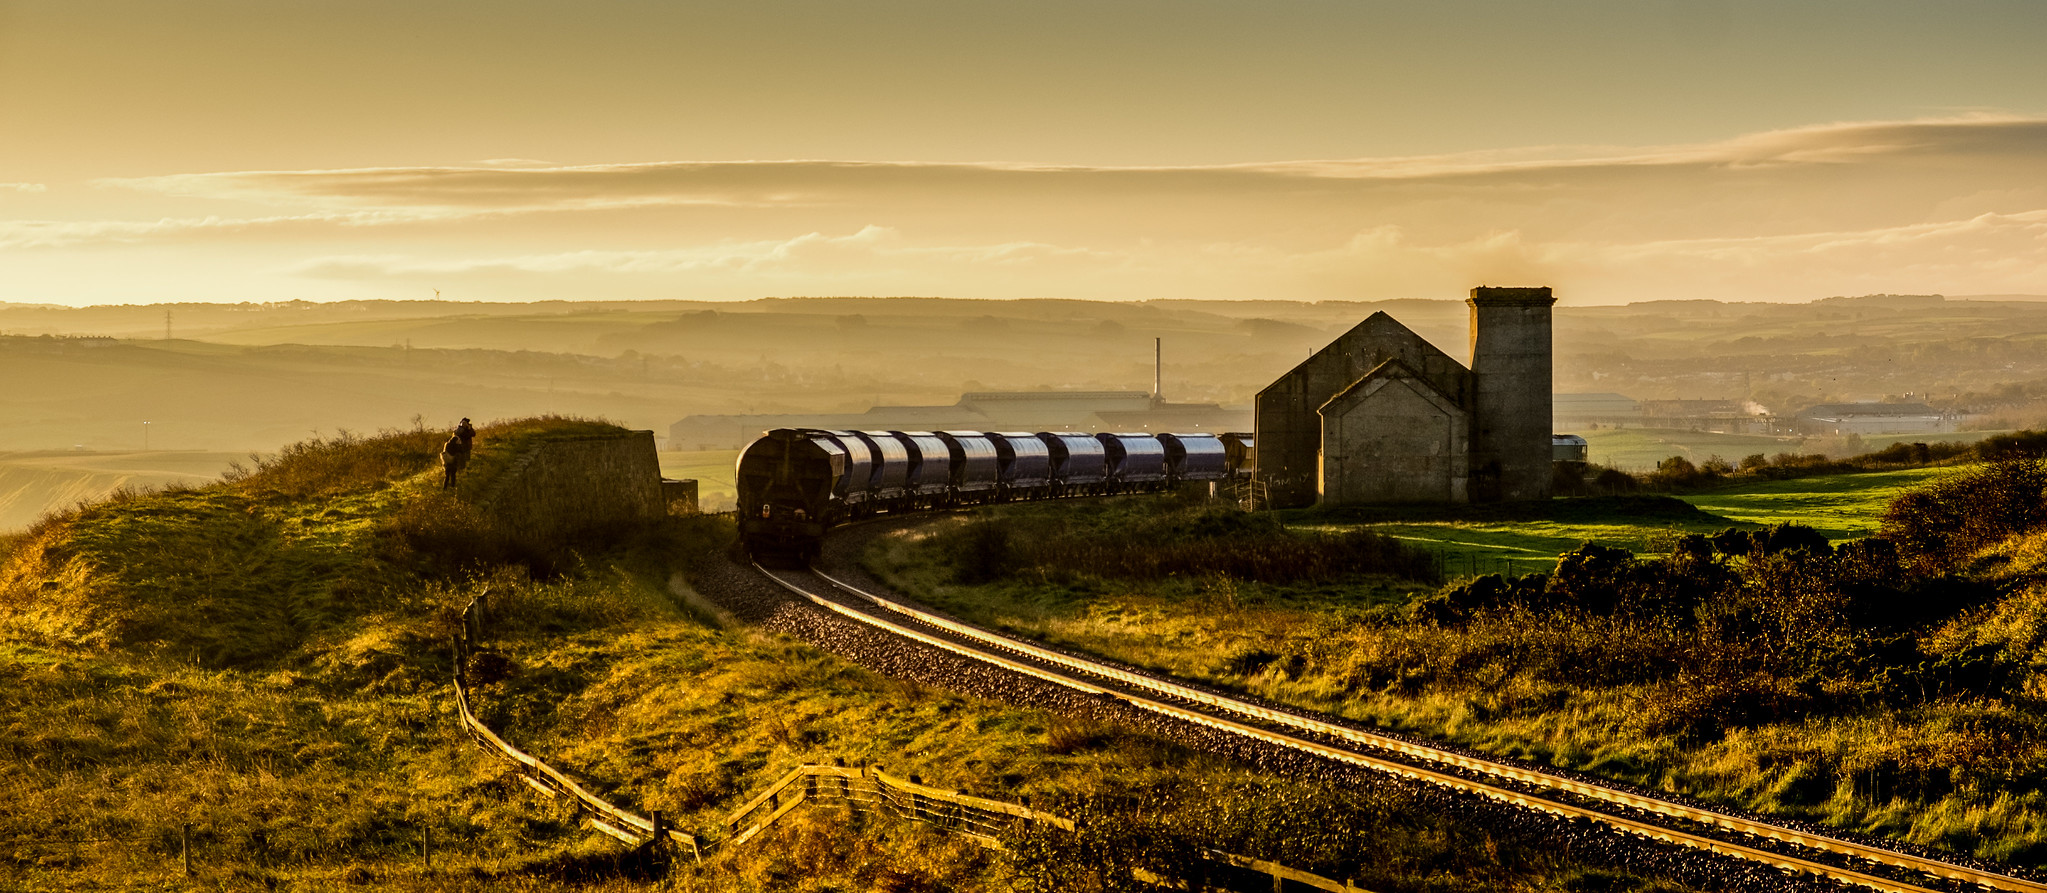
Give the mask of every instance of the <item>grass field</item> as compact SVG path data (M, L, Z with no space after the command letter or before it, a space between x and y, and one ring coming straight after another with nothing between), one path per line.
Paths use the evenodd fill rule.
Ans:
M730 518L671 518L628 541L587 541L540 580L529 565L476 563L492 553L458 500L485 488L522 442L605 429L595 423L558 420L483 430L507 449L481 455L454 497L439 490L433 431L299 445L245 477L200 488L134 494L70 512L0 546L0 788L0 890L289 890L736 891L1102 889L1066 881L1134 857L1163 875L1173 854L1208 845L1359 880L1374 890L1518 889L1677 890L1605 869L1584 870L1535 832L1484 830L1391 791L1366 793L1278 777L1088 716L1067 716L944 692L945 679L895 681L803 644L709 617L689 588L691 571L713 566L735 535ZM504 735L618 804L700 832L796 764L837 760L885 764L893 773L1086 818L1106 845L1086 852L1017 846L1008 860L958 838L824 809L796 811L759 841L718 851L663 878L616 877L618 846L478 752L450 720L450 642L461 603L487 595L486 656L470 663L478 711ZM1325 827L1370 828L1333 846L1301 847ZM190 828L194 876L180 871L181 835ZM711 455L694 468L729 467L729 456ZM435 868L421 864L431 834Z
M1835 541L1873 535L1886 506L1905 491L1962 470L1955 467L1934 467L1754 483L1735 488L1686 495L1679 497L1705 511L1744 524L1798 523L1814 528Z
M662 476L673 479L693 479L698 481L700 509L707 512L730 510L736 502L735 467L738 451L732 450L713 451L676 451L659 453L659 459Z
M1589 461L1630 471L1652 470L1660 460L1673 456L1682 456L1695 463L1716 456L1737 463L1742 457L1758 453L1769 455L1786 452L1804 452L1805 438L1723 434L1695 431L1637 428L1609 429L1572 432L1587 439Z
M1363 526L1434 554L1446 578L1491 573L1516 574L1544 572L1553 566L1558 555L1587 542L1648 554L1666 551L1671 538L1689 533L1712 533L1740 523L1704 512L1692 511L1666 499L1639 513L1626 512L1607 500L1566 500L1555 503L1555 512L1545 517L1498 520L1437 520L1406 522L1372 522ZM1315 521L1311 515L1296 526L1333 531L1358 526L1353 523Z
M1606 429L1572 432L1587 439L1590 462L1631 471L1650 471L1662 460L1677 455L1696 463L1716 456L1731 463L1758 453L1768 456L1784 453L1821 453L1838 458L1882 449L1895 443L1950 441L1970 444L1996 434L2010 433L2004 429L1933 434L1893 435L1866 435L1856 438L1718 434L1700 431L1644 428Z
M1715 599L1754 598L1711 636L1683 629L1708 603L1626 616L1501 600L1480 621L1442 618L1434 608L1453 601L1423 581L1361 576L1312 587L1218 574L1141 579L1023 564L1015 574L976 584L961 572L974 520L955 518L885 538L866 554L866 566L902 592L969 621L1373 725L1738 806L1990 858L2036 865L2047 854L2047 796L2037 785L2047 748L2030 692L2047 690L2047 671L2023 679L2024 700L1928 668L1983 661L1978 653L2014 636L2012 666L2035 667L2047 587L2020 592L1991 609L1956 614L1942 627L1910 630L1911 656L1885 658L1883 621L1812 611L1774 633L1726 634L1794 600L1784 565L1747 572L1752 589L1722 589ZM1332 532L1368 528L1437 554L1451 584L1463 576L1553 569L1556 554L1589 540L1639 553L1665 552L1677 535L1792 521L1838 540L1867 535L1900 492L1961 469L1917 469L1762 482L1681 498L1658 496L1556 500L1543 506L1387 508L1282 513L1288 528ZM1059 506L1020 505L993 510L1011 555L1042 547L1025 538L1073 535L1033 517L1065 509L1067 527L1112 540L1114 527ZM1127 511L1122 528L1146 531L1152 516L1176 510L1134 499L1092 511ZM1658 723L1653 717L1695 715L1734 718L1710 731ZM1917 693L1869 694L1882 680L1920 672ZM1744 649L1750 664L1710 663L1691 648ZM1797 652L1790 628L1817 630L1826 648ZM1728 559L1698 578L1754 566L1755 557ZM1797 685L1835 685L1847 693L1799 696ZM1659 568L1614 564L1614 582ZM2038 536L2012 566L2037 567ZM1842 653L1876 670L1842 671ZM1650 585L1656 592L1682 588L1665 579Z
M1586 542L1648 554L1662 554L1677 535L1714 533L1727 528L1792 523L1806 525L1837 541L1873 535L1886 505L1904 491L1959 470L1954 468L1926 468L1747 483L1721 490L1646 500L1569 499L1553 501L1540 515L1507 518L1369 522L1370 528L1436 554L1446 577L1491 573L1530 573L1553 568L1556 556ZM1354 526L1353 521L1323 520L1311 512L1300 516L1299 525L1330 530ZM1675 505L1673 499L1690 505L1694 512Z
M0 534L23 529L47 512L96 501L122 488L157 488L172 484L201 485L218 479L233 461L248 462L247 453L187 450L142 452L62 451L0 453Z

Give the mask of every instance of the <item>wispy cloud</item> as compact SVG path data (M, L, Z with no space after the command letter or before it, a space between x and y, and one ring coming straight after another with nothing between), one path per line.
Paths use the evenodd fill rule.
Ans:
M717 243L681 249L650 251L581 251L434 260L395 255L341 255L312 258L286 268L288 274L349 279L509 273L560 274L668 274L714 272L734 274L805 275L875 272L877 265L893 269L926 268L932 265L1017 267L1075 259L1110 260L1120 254L1031 242L972 245L919 245L907 243L902 233L890 227L869 226L839 237L813 232L783 240Z
M28 220L0 221L0 249L31 248L63 248L122 243L133 243L293 228L305 230L324 227L367 227L421 222L458 216L422 210L372 210L249 217L212 216L135 220Z
M30 193L38 193L47 191L47 184L23 182L0 182L0 191L6 191Z
M1519 177L1591 179L1603 174L1636 178L1642 168L1704 172L1773 167L1863 165L1924 159L1993 158L2038 163L2047 151L2047 119L1980 116L1909 122L1847 123L1760 133L1709 144L1655 148L1547 147L1450 155L1195 166L1097 166L1008 163L853 162L816 160L634 163L562 166L521 159L494 159L475 166L401 167L322 170L217 172L98 180L106 186L189 196L275 201L337 201L380 206L586 208L672 203L747 206L768 206L838 201L878 192L977 189L997 193L1016 189L1171 193L1298 188L1347 193L1378 186L1405 187L1416 181L1495 183Z
M1378 297L1457 293L1477 281L1550 282L1571 299L1605 301L1667 296L1782 299L1857 291L2047 291L2047 119L1974 116L1938 120L1833 124L1754 134L1709 144L1652 148L1546 147L1441 156L1169 167L814 161L661 162L568 166L512 158L455 166L220 172L99 181L107 199L191 211L130 220L0 221L0 249L119 249L161 242L213 252L295 282L365 287L423 277L474 279L478 293L628 297L873 292L1100 297Z

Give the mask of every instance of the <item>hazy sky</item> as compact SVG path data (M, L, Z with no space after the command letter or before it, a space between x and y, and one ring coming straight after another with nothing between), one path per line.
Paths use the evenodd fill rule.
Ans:
M448 0L0 0L0 301L69 303L433 297L479 300L859 294L1138 299L1456 297L1475 284L1548 284L1577 304L1670 298L1789 300L1868 292L2047 293L2047 0L2000 2L1605 2L927 3Z

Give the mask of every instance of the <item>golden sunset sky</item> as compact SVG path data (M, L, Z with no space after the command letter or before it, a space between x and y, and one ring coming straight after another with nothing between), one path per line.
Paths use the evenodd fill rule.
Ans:
M354 299L747 299L772 295L934 295L973 297L1366 299L1458 296L1474 284L1550 284L1568 304L1664 299L1791 300L1870 293L2047 294L2047 1L1487 2L748 2L345 0L0 0L0 301L60 304Z

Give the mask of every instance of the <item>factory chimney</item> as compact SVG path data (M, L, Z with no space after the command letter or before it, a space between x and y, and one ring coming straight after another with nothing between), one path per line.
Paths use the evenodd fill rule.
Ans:
M1152 401L1155 406L1163 401L1162 388L1162 338L1155 337L1155 371L1154 388L1152 394Z

